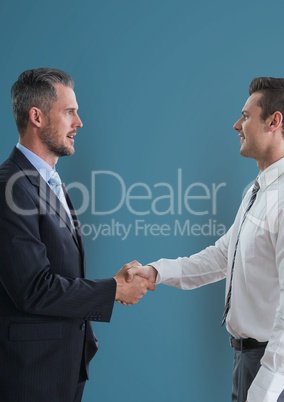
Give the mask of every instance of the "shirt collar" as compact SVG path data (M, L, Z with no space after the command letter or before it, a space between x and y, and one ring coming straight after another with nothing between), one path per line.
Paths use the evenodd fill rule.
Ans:
M260 173L258 177L258 181L260 185L260 190L265 191L267 187L276 182L276 184L278 179L283 173L284 175L284 157L282 158L271 165L262 172Z
M21 144L17 143L16 147L20 150L29 161L38 171L42 177L47 183L48 181L52 175L55 169L56 168L53 168L45 161L37 155Z

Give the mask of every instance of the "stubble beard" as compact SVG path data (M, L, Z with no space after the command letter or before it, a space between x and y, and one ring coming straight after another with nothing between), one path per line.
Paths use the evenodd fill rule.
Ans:
M47 125L43 131L40 134L41 139L44 144L48 147L49 151L55 155L56 157L69 156L74 154L75 150L73 147L68 147L64 144L60 144L59 141L58 130L54 127L52 125L50 121L50 119L48 119L48 121Z

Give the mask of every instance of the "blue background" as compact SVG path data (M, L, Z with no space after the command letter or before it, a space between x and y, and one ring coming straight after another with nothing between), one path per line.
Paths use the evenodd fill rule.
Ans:
M193 183L200 182L211 188L212 184L226 183L218 194L217 213L213 214L208 201L192 204L196 210L209 210L206 216L193 216L184 207L181 215L175 214L137 216L129 212L124 204L116 213L96 217L89 208L80 218L83 224L108 224L112 218L123 224L134 223L136 219L144 219L146 223L167 224L172 227L176 219L202 225L212 219L228 228L233 220L245 187L258 174L255 162L239 156L239 138L232 128L248 95L249 83L254 76L283 76L284 53L283 48L283 1L265 1L125 0L38 1L2 0L0 6L1 67L0 72L1 160L6 158L18 139L10 105L10 87L23 70L43 66L57 67L69 72L75 78L75 89L84 126L77 134L75 156L59 161L58 170L66 183L77 181L84 184L91 192L91 171L110 170L121 177L127 188L135 182L144 182L152 189L154 198L163 193L153 186L160 182L168 183L177 191L177 170L182 169L184 189ZM155 293L150 293L136 306L126 307L116 304L111 324L97 323L93 327L100 340L100 350L91 365L91 377L85 391L84 402L100 401L149 402L217 401L226 402L230 401L232 356L226 331L220 324L224 302L224 283L220 282L194 291L184 291L161 285ZM96 241L85 235L88 278L111 277L125 262L135 259L145 263L164 257L173 258L192 254L213 243L218 236L176 235L165 236L137 235L132 232L125 241L118 236L100 236ZM111 209L119 200L121 190L115 178L102 176L95 197L100 208ZM151 207L150 200L132 202L140 212ZM80 206L80 194L74 190L73 198ZM167 210L167 204L160 203L160 210Z

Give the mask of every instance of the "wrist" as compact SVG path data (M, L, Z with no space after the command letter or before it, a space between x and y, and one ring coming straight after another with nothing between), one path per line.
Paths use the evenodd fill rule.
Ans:
M149 279L155 283L156 281L156 280L158 273L157 269L153 266L148 264L147 266L149 270Z

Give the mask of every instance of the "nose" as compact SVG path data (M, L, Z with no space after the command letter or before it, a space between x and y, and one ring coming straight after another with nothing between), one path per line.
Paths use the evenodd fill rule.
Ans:
M237 120L233 126L234 130L238 131L238 133L241 129L241 118L238 120Z
M83 127L83 123L80 118L78 114L76 114L76 127L80 127L79 128Z

